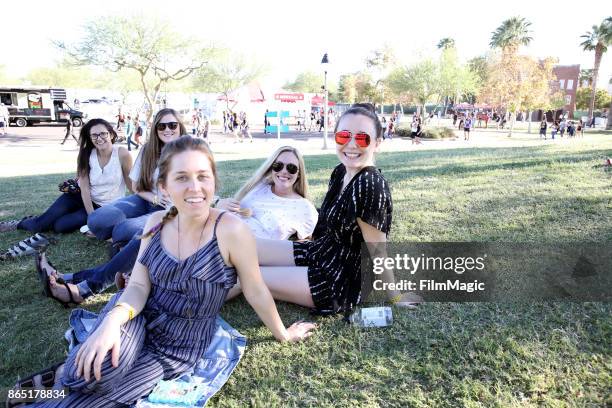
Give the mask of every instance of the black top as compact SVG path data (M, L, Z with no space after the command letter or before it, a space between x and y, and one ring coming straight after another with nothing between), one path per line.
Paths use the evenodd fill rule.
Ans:
M342 311L349 312L361 299L361 244L365 241L357 222L357 217L388 235L390 230L392 219L392 200L388 184L380 172L374 166L363 168L347 185L342 192L343 179L346 173L344 165L340 164L333 170L329 183L328 191L321 206L317 225L313 234L313 242L294 242L294 257L297 266L308 266L308 274L309 284L316 310L319 314L330 314Z

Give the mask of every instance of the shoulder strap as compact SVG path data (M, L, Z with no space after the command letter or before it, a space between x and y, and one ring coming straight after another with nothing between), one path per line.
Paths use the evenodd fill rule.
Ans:
M216 230L220 220L221 220L222 216L226 213L226 211L222 211L217 218L215 222L214 228L213 231L213 237L216 237Z

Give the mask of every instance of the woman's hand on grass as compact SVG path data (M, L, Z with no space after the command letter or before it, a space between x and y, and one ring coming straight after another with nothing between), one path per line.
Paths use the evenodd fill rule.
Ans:
M296 342L301 341L311 336L314 332L317 327L315 323L299 321L294 323L286 329L289 335L287 341L292 342Z

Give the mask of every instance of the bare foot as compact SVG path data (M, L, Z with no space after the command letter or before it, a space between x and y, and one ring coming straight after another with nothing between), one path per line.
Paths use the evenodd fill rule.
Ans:
M55 279L62 278L63 280L63 274L58 273L58 272L49 262L46 255L46 252L42 252L40 257L41 261L40 260L40 265L43 271L46 272L49 277L54 277Z
M63 302L68 302L73 301L78 304L82 303L84 299L80 294L78 288L75 284L70 283L58 284L56 277L50 274L49 279L49 288L53 297ZM70 295L72 295L72 301Z

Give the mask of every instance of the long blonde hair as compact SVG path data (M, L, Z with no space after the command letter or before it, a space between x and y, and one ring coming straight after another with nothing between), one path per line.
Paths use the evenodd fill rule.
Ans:
M262 182L271 185L273 184L272 177L272 171L271 166L283 152L290 152L294 154L298 160L299 166L298 176L293 186L293 190L302 197L308 198L308 187L305 164L303 157L300 152L296 148L289 146L282 146L275 151L258 169L253 175L234 196L235 200L240 201L256 186Z

